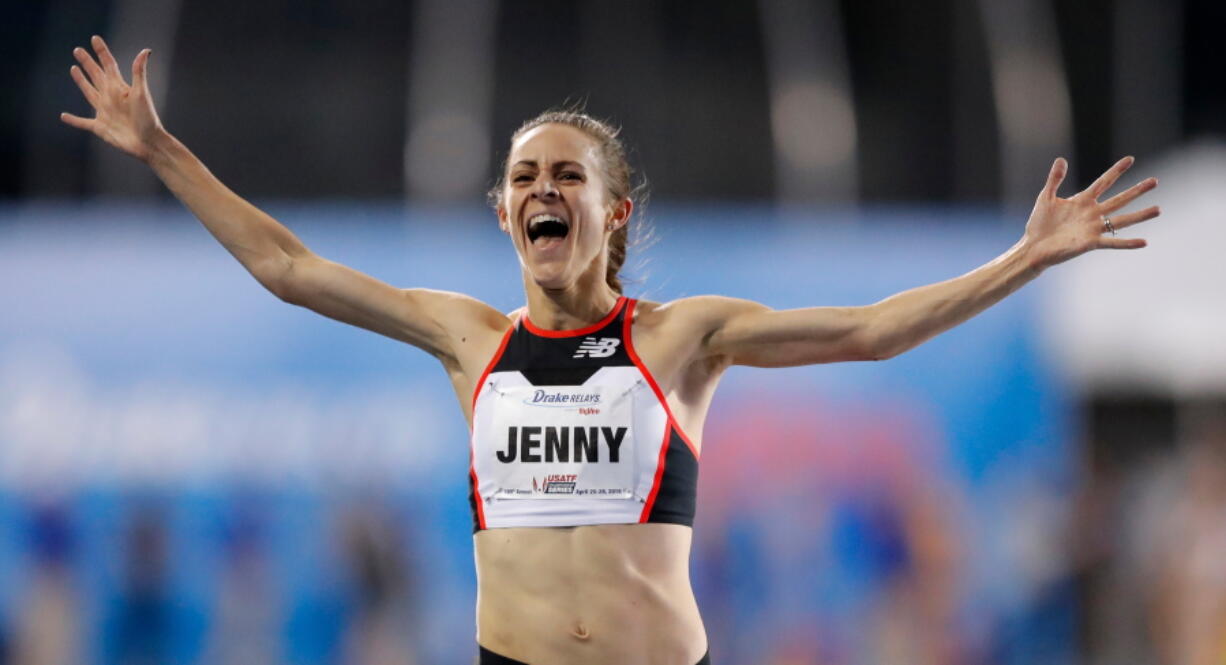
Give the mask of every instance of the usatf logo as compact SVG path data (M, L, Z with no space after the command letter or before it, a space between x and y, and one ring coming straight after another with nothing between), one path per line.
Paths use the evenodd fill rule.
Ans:
M538 484L537 477L533 476L533 488L534 492L549 494L574 494L577 478L577 474L551 474L546 476L540 484Z
M585 357L596 358L604 358L613 355L620 342L618 338L601 338L587 337L582 341L572 358L581 358Z

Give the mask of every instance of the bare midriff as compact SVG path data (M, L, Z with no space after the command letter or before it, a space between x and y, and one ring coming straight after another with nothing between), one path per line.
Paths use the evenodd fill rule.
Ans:
M626 664L694 665L706 651L706 636L688 576L692 528L673 524L619 524L554 528L502 528L479 531L474 537L478 589L477 612L477 641L487 649L531 665Z

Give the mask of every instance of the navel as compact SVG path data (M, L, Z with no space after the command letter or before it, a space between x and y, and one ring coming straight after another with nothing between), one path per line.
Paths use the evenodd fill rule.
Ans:
M577 621L571 629L571 634L576 638L580 640L588 640L590 637L590 633L585 625L581 621Z

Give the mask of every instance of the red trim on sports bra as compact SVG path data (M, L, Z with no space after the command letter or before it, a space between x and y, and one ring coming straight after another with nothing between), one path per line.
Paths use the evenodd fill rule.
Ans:
M552 338L563 338L591 334L608 325L617 315L627 301L626 296L621 296L612 310L602 319L596 323L579 329L553 331L540 328L532 324L525 310L522 320L526 329L535 335Z
M475 463L470 443L470 474L472 481L472 490L474 498L473 502L476 507L478 523L478 529L483 530L487 529L483 506L483 499L479 493L479 483L475 469Z
M498 348L484 370L474 388L471 417L475 418L475 411L476 403L482 387L494 367L502 357L511 337L519 323L518 317L509 327L502 339ZM470 421L470 474L472 481L472 488L477 514L479 530L487 529L483 508L483 500L479 492L479 481L475 469L475 443L473 439L472 425Z
M519 322L518 317L509 327L507 331L504 335L497 350L485 368L474 388L472 400L473 414L475 418L475 409L477 398L486 379L503 355L511 337Z
M631 332L635 306L638 300L629 300L623 324L623 338L628 356L643 375L657 397L668 417L668 425L674 428L682 439L688 445L696 460L700 458L699 451L679 424L669 406L666 398L655 379L640 358L634 349Z
M659 490L661 486L665 467L667 450L670 443L672 429L674 424L670 415L670 418L664 429L663 441L661 442L659 455L656 472L653 481L653 485L640 516L639 523L646 523L650 515Z

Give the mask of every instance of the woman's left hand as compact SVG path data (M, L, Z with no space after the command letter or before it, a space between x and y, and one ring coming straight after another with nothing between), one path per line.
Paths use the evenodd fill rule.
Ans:
M1026 227L1023 242L1039 267L1043 268L1054 265L1095 249L1137 249L1147 246L1145 239L1115 237L1111 230L1118 231L1158 216L1161 210L1156 206L1125 214L1113 214L1158 185L1156 178L1149 178L1104 201L1098 200L1134 162L1133 157L1125 157L1116 163L1085 190L1068 198L1057 197L1057 191L1067 172L1067 162L1059 157L1052 166L1046 185L1039 195Z

